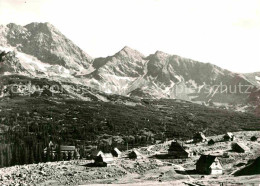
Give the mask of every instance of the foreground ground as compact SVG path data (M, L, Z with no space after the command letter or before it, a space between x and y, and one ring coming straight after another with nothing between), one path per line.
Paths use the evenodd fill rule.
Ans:
M252 142L250 140L251 135L260 136L260 132L250 131L245 132L235 132L236 140L242 142L250 148L250 153L237 153L230 151L231 142L218 142L211 146L202 143L197 145L193 144L186 144L191 150L195 150L199 153L214 154L219 155L224 168L224 175L199 175L194 172L196 162L200 156L195 156L186 160L174 159L158 159L152 158L153 155L167 152L170 141L160 144L144 147L138 149L142 154L142 159L136 160L131 160L127 158L127 154L125 151L122 158L116 160L114 165L109 167L89 167L85 165L91 162L86 160L59 162L54 162L10 167L0 169L0 185L37 185L41 186L46 185L78 185L103 184L152 185L233 185L260 185L260 175L241 176L236 177L231 174L247 165L248 161L260 156L260 141ZM209 139L221 140L222 135L209 137ZM229 158L220 157L224 152L228 152Z

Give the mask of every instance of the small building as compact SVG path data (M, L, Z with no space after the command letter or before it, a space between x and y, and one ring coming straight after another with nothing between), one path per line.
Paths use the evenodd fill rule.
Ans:
M111 152L114 157L121 157L122 152L117 148L114 148Z
M214 145L215 143L216 142L212 139L211 138L208 142L208 145Z
M234 134L230 132L227 132L223 137L224 141L233 141L235 138Z
M79 154L75 146L67 146L61 145L60 148L61 153L63 156L64 161L66 159L73 159L74 157L74 153L76 153L76 157L74 158L79 159Z
M94 149L91 153L91 158L94 159L98 156L101 155L105 154L100 150L95 149L95 151Z
M75 146L67 146L61 145L60 148L61 152L73 152L77 149L76 148Z
M131 151L128 155L130 159L141 159L142 157L141 153L136 150L132 150L134 151Z
M257 158L247 165L241 169L235 172L234 175L237 176L244 176L253 175L260 174L260 157Z
M75 146L70 146L60 145L58 150L58 145L54 145L50 140L49 146L48 144L48 148L44 148L44 154L46 157L48 150L50 154L53 158L57 158L58 157L57 153L61 153L62 159L65 160L76 159L74 158L79 159L80 157L80 155L78 151Z
M249 139L252 141L257 141L258 138L255 136L253 136Z
M196 164L196 171L201 174L211 174L215 175L218 174L222 174L223 172L223 168L219 160L216 156L208 155L201 155L199 159Z
M114 162L114 158L112 154L110 153L103 153L99 155L95 158L95 165L98 166L104 167L111 166Z
M178 142L177 141L173 141L169 147L168 151L168 155L170 155L174 157L175 158L187 158L192 156L192 153L188 151L185 147Z
M193 137L193 142L197 143L200 142L206 142L207 140L207 139L203 133L201 132L196 133Z
M52 141L50 141L49 144L49 148L55 148L55 147Z
M55 157L56 151L56 146L52 143L54 142L50 141L47 148L46 146L44 149L44 155L46 156L48 149L50 154L51 152L52 154L52 156Z
M236 152L241 153L249 152L250 150L247 146L241 143L235 142L237 143L232 143L231 145L232 151Z

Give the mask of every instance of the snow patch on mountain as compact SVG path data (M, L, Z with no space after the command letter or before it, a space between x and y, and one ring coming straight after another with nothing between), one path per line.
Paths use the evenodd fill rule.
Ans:
M0 51L10 52L14 50L12 47L6 47L0 46Z
M42 62L35 57L18 51L13 47L0 47L0 50L3 51L8 52L15 51L15 56L19 59L20 63L31 75L35 76L39 76L41 77L46 76L51 77L56 76L65 77L69 77L73 78L73 76L71 74L70 70L67 69L59 65L52 65L45 63Z
M93 64L91 64L87 69L83 69L79 72L77 74L78 76L82 76L87 75L95 71L96 70L93 66Z
M103 82L97 80L93 78L94 79L87 80L85 81L85 85L89 86L104 92L107 93L111 94L111 93L124 95L125 94L130 82L132 82L137 79L136 78L130 77L125 77L109 74L103 74L101 78L107 80Z
M12 73L8 72L4 72L3 76L4 75L12 75Z
M109 79L119 81L123 81L126 82L124 81L128 82L133 81L137 78L130 77L126 77L114 75L108 74L107 74L102 75L106 77L107 78L111 78Z
M29 70L29 69L35 72L36 71L47 72L47 68L51 67L51 65L47 64L42 62L36 58L30 55L25 54L20 52L16 52L16 56L20 59L21 64L27 69Z

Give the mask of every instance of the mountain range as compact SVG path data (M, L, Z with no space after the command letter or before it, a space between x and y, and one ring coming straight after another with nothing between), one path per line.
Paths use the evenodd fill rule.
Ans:
M257 106L260 101L260 72L243 74L230 71L209 63L204 63L175 55L168 54L161 51L157 51L153 54L146 56L138 51L126 46L114 55L103 58L92 58L65 36L57 29L49 23L33 23L23 26L12 23L0 26L0 79L17 76L24 76L30 79L42 79L59 83L59 85L67 87L69 92L79 99L83 99L84 95L75 89L75 85L82 87L87 87L88 93L103 101L105 100L104 95L109 94L115 94L129 97L157 99L163 98L172 99L180 99L208 105L212 104L226 106L240 104L241 107L245 107L249 104ZM0 82L2 97L7 95L5 90L11 82L5 81L5 84ZM73 84L73 88L67 86Z

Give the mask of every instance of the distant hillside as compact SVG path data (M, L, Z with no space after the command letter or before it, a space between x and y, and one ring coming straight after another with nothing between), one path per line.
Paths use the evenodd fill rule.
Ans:
M65 140L70 140L83 139L88 140L94 135L108 134L121 136L128 135L138 135L139 131L146 128L154 134L160 134L164 132L171 138L191 138L194 133L198 131L205 131L206 135L212 135L224 133L228 131L236 131L244 129L249 130L260 130L260 118L255 115L246 113L240 113L211 108L189 102L185 102L180 100L132 100L128 98L108 95L106 98L110 102L105 102L93 99L93 101L89 102L78 100L70 96L70 92L62 95L56 94L49 96L48 92L40 96L33 96L13 97L12 99L2 98L0 102L0 117L3 121L1 124L6 126L17 125L24 127L29 123L34 128L37 126L51 125L55 126L55 130L58 130ZM75 131L72 133L62 132L62 127L66 131ZM51 131L49 135L53 135ZM85 127L86 130L81 130Z

